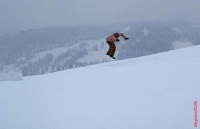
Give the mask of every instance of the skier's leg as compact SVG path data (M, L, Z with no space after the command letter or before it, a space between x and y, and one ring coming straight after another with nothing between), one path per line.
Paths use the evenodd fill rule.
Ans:
M114 55L116 50L116 46L113 42L112 46L113 50L112 48L112 52L110 56L113 57L114 57Z
M109 55L109 57L112 53L113 49L113 45L111 44L115 44L114 43L107 41L107 43L109 46L109 50L108 50L106 55Z

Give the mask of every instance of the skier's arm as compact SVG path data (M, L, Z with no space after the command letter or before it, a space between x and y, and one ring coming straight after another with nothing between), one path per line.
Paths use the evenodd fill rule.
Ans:
M119 33L119 36L121 36L126 40L130 39L126 37L123 33Z
M122 33L119 33L119 36L122 36L125 40L126 36Z

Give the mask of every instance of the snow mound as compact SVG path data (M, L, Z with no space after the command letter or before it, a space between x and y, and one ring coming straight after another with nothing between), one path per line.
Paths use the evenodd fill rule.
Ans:
M3 129L86 129L190 129L194 128L194 101L200 102L200 46L196 46L162 53L144 57L119 61L110 62L86 67L68 70L44 75L27 77L23 78L23 81L15 82L0 82L0 128Z

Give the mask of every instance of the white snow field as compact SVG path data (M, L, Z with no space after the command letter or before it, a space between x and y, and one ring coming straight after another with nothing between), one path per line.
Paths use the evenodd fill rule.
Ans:
M177 49L189 47L193 46L193 43L186 40L187 41L176 41L172 42L172 44L174 47L174 49Z
M14 82L0 82L0 129L194 129L194 101L200 102L200 46L191 47L162 53L144 57L119 61L114 61L106 63L59 72L36 76L26 77L22 81ZM198 118L200 117L198 110ZM200 127L200 122L197 127Z

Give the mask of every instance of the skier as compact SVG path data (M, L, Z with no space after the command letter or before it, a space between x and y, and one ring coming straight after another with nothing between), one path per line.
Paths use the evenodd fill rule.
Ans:
M115 59L114 55L116 50L116 47L114 43L115 41L118 42L121 40L117 39L121 36L126 40L130 39L128 38L122 33L121 33L116 32L112 34L106 38L106 42L108 43L109 47L109 49L106 55L110 56L111 58Z

